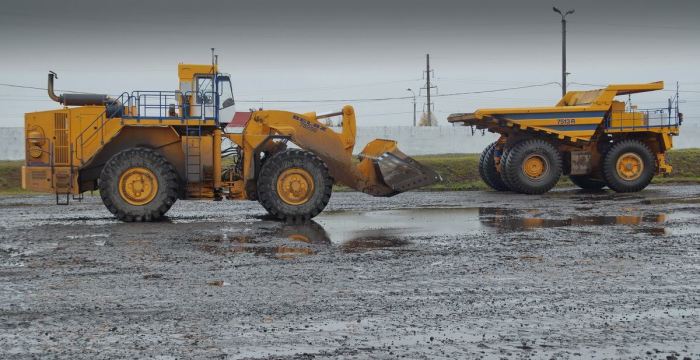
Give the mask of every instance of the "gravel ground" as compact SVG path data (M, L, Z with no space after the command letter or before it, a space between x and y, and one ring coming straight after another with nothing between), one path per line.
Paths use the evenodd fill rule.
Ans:
M490 192L408 193L384 200L355 193L336 193L326 211L310 225L290 226L267 220L261 206L252 202L178 201L163 223L130 224L115 222L95 196L69 206L55 206L51 196L7 196L0 199L0 358L243 358L615 358L700 359L700 186L651 187L639 194L587 193L571 189L558 190L539 197Z

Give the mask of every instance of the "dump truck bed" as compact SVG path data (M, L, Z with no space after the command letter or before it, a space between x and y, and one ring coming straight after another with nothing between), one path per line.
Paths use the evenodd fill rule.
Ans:
M594 109L582 106L568 106L564 107L509 108L491 109L481 109L474 113L453 114L448 117L448 121L454 123L461 123L468 126L475 126L480 129L488 129L498 133L499 128L510 128L525 131L546 134L573 141L585 141L589 140L603 121L606 114L606 109Z
M669 108L667 113L663 114L663 109L626 111L624 103L614 100L615 96L663 89L663 81L645 84L625 84L611 85L602 89L587 91L570 91L555 106L545 107L511 108L493 108L479 109L472 113L457 113L449 116L448 121L500 133L519 131L529 132L540 135L546 135L572 142L589 142L599 128L612 131L644 131L677 133L679 124L677 110L674 115L674 109Z

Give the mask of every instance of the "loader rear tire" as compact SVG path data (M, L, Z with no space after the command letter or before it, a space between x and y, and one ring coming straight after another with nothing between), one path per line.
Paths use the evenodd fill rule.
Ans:
M178 188L178 175L173 165L157 152L151 149L139 147L124 150L112 156L103 168L100 175L99 182L100 195L105 206L112 213L120 220L127 222L144 222L157 220L163 216L177 200Z
M497 191L508 191L509 189L507 185L503 181L500 174L496 168L494 156L496 151L496 141L485 148L481 155L479 163L479 173L482 179L488 186Z
M518 143L511 148L508 153L503 173L507 179L507 182L513 191L525 194L542 194L552 189L558 181L562 172L562 160L561 155L555 147L546 141L538 139L530 139Z
M333 181L326 165L319 157L310 152L297 149L290 149L276 154L269 158L262 167L257 182L258 201L274 217L289 223L303 223L314 217L322 211L329 202L332 192Z
M589 176L583 175L570 175L569 177L572 182L577 186L585 190L599 190L605 187L607 185L604 181L593 179Z
M606 153L603 159L602 170L604 178L608 186L613 190L620 193L629 192L637 192L642 190L648 186L654 176L656 165L654 156L650 149L642 142L635 140L623 140L613 145Z

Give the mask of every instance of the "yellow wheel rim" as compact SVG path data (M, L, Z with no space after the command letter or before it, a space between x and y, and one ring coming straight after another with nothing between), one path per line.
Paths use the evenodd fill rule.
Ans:
M290 205L300 205L309 201L314 191L314 185L313 178L309 172L301 168L289 168L280 174L277 180L277 192L280 198L286 203Z
M618 158L616 166L617 172L620 178L624 180L630 181L639 178L644 170L644 164L640 156L635 153L629 152L624 154Z
M128 204L136 206L141 206L149 203L154 199L158 191L158 182L154 173L147 168L137 167L126 169L126 171L119 177L119 189L120 195Z
M545 174L547 170L548 164L545 158L540 155L532 154L526 158L523 162L522 169L525 175L533 179L539 179Z

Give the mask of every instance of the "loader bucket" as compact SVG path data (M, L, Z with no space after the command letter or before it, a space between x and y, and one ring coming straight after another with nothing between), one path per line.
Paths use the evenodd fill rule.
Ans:
M392 196L407 191L436 183L442 180L439 174L408 156L399 150L395 141L378 139L369 143L359 155L361 162L358 168L369 181L367 189L362 191L378 196Z

